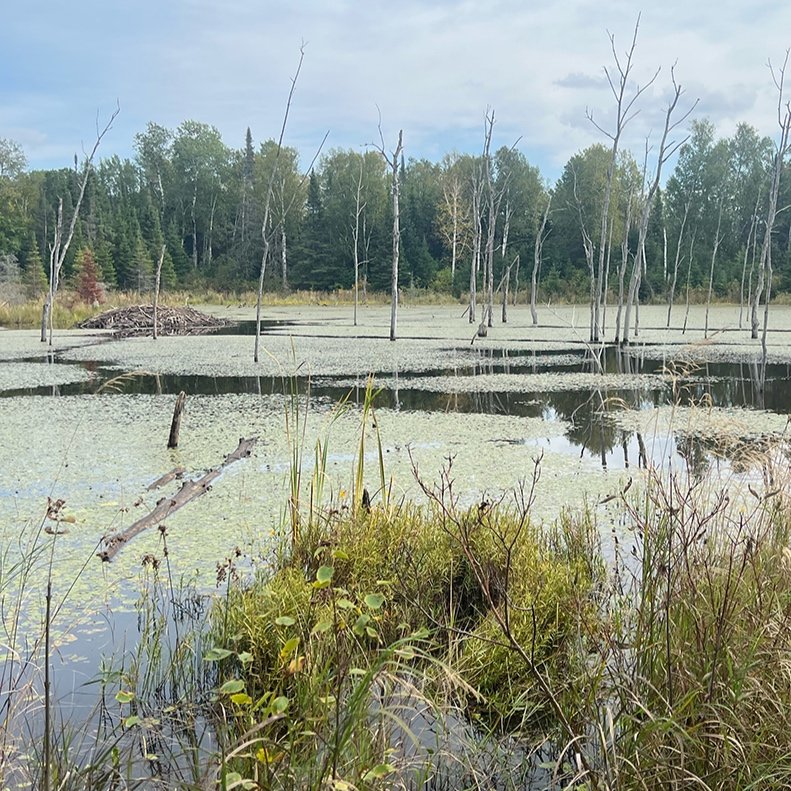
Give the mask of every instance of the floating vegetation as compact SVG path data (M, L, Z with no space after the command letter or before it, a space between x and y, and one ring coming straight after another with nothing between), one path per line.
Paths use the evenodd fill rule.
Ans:
M95 344L102 339L102 333L76 330L64 331L59 331L54 334L52 346L41 342L39 332L32 330L6 330L0 329L0 362L38 358L43 361L66 350L79 346L87 346Z
M65 384L88 381L94 376L90 371L80 366L74 365L52 365L44 363L14 362L6 362L0 366L0 392L12 390L18 390L46 386L55 386Z
M667 387L667 380L660 375L644 374L591 374L579 372L567 373L546 372L542 373L508 374L490 374L426 377L415 378L409 377L380 379L379 384L392 389L397 387L435 392L459 393L466 392L551 392L583 390L633 390L638 389L655 390ZM344 380L340 386L348 386L351 382Z

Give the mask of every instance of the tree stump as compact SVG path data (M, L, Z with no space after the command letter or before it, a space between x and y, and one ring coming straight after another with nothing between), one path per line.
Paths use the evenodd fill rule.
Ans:
M178 447L180 426L181 417L186 401L186 395L183 390L178 395L174 410L167 447L170 449Z

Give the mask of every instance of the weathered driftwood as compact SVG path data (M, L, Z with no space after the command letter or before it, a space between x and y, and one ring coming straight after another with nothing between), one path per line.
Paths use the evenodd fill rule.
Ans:
M174 409L167 447L171 449L178 447L180 427L181 417L186 401L186 393L182 390L178 396L175 404Z
M165 519L185 505L208 491L212 483L228 466L241 459L249 457L257 441L256 437L251 438L240 438L237 448L227 456L221 465L209 471L198 479L184 481L180 489L173 496L160 499L151 511L128 527L112 534L103 536L102 545L97 555L104 561L110 562L120 549L129 541L147 528L161 525Z
M147 491L152 491L166 485L175 479L181 479L185 471L184 467L178 466L172 470L153 482L147 487Z
M151 305L138 305L112 309L77 324L79 329L111 329L119 336L144 335L152 332L155 308ZM190 307L174 307L156 306L158 335L175 335L198 334L209 331L229 324L225 320L209 315Z

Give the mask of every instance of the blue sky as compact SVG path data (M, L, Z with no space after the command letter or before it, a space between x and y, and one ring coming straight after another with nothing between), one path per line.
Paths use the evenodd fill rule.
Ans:
M228 145L242 147L248 125L256 142L277 135L290 79L305 41L305 59L293 106L286 142L299 148L305 165L328 129L327 147L359 147L377 138L378 106L387 141L403 128L407 156L437 159L447 151L480 151L485 108L496 110L495 146L519 140L519 149L552 180L572 153L603 138L585 117L587 107L605 127L613 105L601 68L612 64L608 30L622 53L628 47L640 5L624 0L398 0L281 0L73 0L17 0L7 4L0 30L0 135L21 142L31 168L68 166L93 140L96 117L106 118L119 100L121 112L99 153L133 156L133 136L151 121L173 128L188 118L216 125ZM647 133L658 132L673 63L688 100L700 99L695 117L709 117L723 134L730 134L740 120L752 123L763 133L775 136L776 98L766 60L780 63L791 42L791 3L774 0L669 0L642 11L634 74L641 83L662 67L624 141L640 157Z

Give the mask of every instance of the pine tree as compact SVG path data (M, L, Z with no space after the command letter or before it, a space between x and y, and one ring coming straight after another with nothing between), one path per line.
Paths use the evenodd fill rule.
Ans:
M101 274L101 280L106 289L113 289L117 288L118 284L113 252L113 247L111 243L105 239L102 239L96 243L95 250L95 258Z
M177 278L177 284L184 284L186 280L191 273L191 268L189 259L184 249L183 243L176 228L175 223L171 222L168 227L165 243L167 247L167 251L171 259L175 274Z
M76 279L76 290L82 300L91 304L102 303L105 297L103 289L99 281L99 272L93 251L86 246L78 252L75 263Z
M27 255L23 277L23 281L28 298L33 299L38 299L41 295L45 293L48 287L48 281L45 266L35 239L33 237Z
M143 240L142 236L138 234L134 249L132 264L132 281L129 285L133 287L137 292L142 292L151 288L154 268L152 260Z

